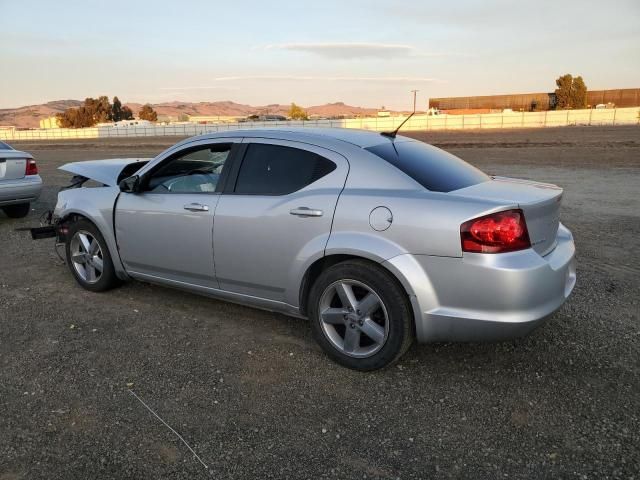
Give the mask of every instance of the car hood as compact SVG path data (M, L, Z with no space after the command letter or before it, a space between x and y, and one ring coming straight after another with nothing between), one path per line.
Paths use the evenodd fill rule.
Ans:
M151 159L145 158L117 158L113 159L97 160L68 163L59 167L60 170L66 171L98 182L108 186L117 186L124 168L131 164L141 162L140 168ZM130 172L131 176L134 172Z

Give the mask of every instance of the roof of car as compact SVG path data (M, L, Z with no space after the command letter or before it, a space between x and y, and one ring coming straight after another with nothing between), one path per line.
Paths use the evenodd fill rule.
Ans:
M378 132L363 130L342 128L306 128L282 127L280 128L262 128L222 131L201 135L196 138L200 139L226 137L259 137L279 139L308 141L313 140L324 142L332 140L336 140L348 143L363 148L369 147L383 143L391 140L383 136ZM411 139L401 136L397 136L395 141L405 141Z

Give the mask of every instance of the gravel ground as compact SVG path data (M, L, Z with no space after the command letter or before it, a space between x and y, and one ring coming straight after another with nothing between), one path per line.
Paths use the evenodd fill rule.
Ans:
M429 132L414 135L444 148L491 173L556 183L566 188L562 220L575 234L578 252L578 284L570 300L542 327L525 339L497 344L437 344L414 346L397 367L369 374L355 373L331 363L313 342L306 322L134 281L104 295L82 291L54 252L52 239L34 242L16 228L37 224L38 215L54 204L56 191L69 177L55 168L66 161L124 156L151 156L175 142L176 138L54 142L14 144L35 154L45 183L44 195L26 220L12 220L0 215L0 480L18 479L155 478L277 479L358 478L576 478L581 479L640 478L640 331L639 318L640 250L640 127L568 127L557 129L487 132ZM206 471L187 448L129 392L130 388L185 438L209 467Z

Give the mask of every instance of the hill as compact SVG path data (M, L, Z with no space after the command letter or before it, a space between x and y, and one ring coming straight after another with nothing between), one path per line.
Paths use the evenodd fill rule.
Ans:
M52 101L44 104L27 106L10 109L0 109L0 125L9 125L27 128L37 128L41 119L49 117L64 111L68 108L73 107L77 107L84 102L77 100L60 100L58 101Z
M173 102L153 104L153 108L161 115L176 117L183 115L213 116L217 115L224 116L246 116L254 114L272 114L287 115L291 105L277 104L271 104L263 106L254 106L227 101L201 102L196 103L182 102ZM377 109L366 108L351 106L340 102L322 105L305 107L309 115L316 115L325 117L345 115L376 115ZM134 112L138 112L142 105L135 103L127 103Z
M160 115L178 119L181 115L216 116L246 116L254 114L273 114L286 115L291 105L273 104L262 106L254 106L227 101L207 102L175 102L152 104L155 111ZM40 120L62 112L71 107L77 107L84 102L77 100L60 100L48 102L44 104L27 106L10 109L0 109L0 125L10 125L22 128L38 128ZM366 108L347 105L342 102L305 107L309 115L317 115L323 117L376 115L377 109ZM136 115L143 105L138 103L126 103Z

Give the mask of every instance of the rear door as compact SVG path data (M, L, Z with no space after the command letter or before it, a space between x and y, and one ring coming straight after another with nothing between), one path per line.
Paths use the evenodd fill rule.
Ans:
M297 290L302 268L311 256L322 255L327 242L338 197L344 186L348 171L348 162L342 155L319 147L295 142L255 138L245 138L246 150L241 162L237 162L230 174L226 189L221 196L215 213L214 230L214 254L216 275L221 288L228 291L298 305Z
M217 289L213 259L213 218L228 165L238 145L227 140L191 145L169 156L142 177L142 191L138 193L121 193L116 206L115 223L118 246L121 258L129 274L136 277Z

